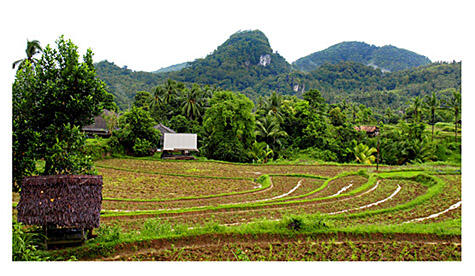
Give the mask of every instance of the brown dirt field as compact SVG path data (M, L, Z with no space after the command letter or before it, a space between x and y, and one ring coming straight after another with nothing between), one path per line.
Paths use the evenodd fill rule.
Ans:
M128 172L119 170L99 168L99 172L103 175L103 197L119 198L142 199L167 198L175 198L189 196L200 196L245 191L255 189L257 184L249 180L216 179L158 175L143 173Z
M186 261L240 261L245 260L258 261L263 260L277 261L328 260L345 261L349 260L358 261L366 260L379 261L412 261L416 260L420 261L461 260L461 236L445 236L414 234L398 234L386 235L376 234L366 235L346 234L340 233L338 234L295 235L290 236L274 234L251 235L229 234L222 234L204 235L167 240L163 239L120 245L116 247L116 251L109 257L95 259L113 261L121 260Z
M343 166L333 165L262 165L230 164L215 162L199 162L187 161L181 162L171 161L119 159L108 159L95 162L100 166L105 166L130 170L136 170L142 172L149 172L194 175L207 176L230 177L245 177L254 178L262 174L310 174L328 177L332 177L344 171L357 171L361 169L366 169L375 170L375 167L369 166L355 166L347 165ZM383 167L388 169L391 167Z

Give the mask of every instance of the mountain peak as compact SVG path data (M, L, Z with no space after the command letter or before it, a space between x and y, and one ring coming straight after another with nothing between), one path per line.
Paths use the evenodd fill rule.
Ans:
M232 35L211 54L202 59L198 59L191 63L189 67L183 69L170 75L180 81L216 85L224 89L236 89L242 91L249 89L262 79L269 76L276 76L281 73L290 72L291 68L290 64L281 56L273 51L267 38L264 33L259 30L249 30L245 31L238 31Z
M397 71L428 64L432 62L426 57L404 49L398 48L392 45L387 45L380 47L362 42L352 41L348 41L333 45L324 50L313 53L294 62L293 65L297 69L305 71L311 71L326 63L334 64L346 61L352 61L379 68L383 71Z

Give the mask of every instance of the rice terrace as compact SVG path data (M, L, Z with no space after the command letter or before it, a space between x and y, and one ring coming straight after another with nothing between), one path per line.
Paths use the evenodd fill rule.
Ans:
M104 179L100 235L82 247L49 252L52 256L66 258L73 256L82 260L157 260L179 261L188 260L352 260L366 261L386 260L461 260L461 176L459 167L444 165L432 165L397 167L382 166L377 173L375 166L343 165L253 165L206 161L166 161L149 158L114 159L96 161L97 169Z

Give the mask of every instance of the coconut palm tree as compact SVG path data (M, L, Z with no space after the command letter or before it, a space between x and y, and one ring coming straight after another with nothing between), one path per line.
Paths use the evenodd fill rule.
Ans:
M289 135L283 130L282 130L278 121L276 118L269 115L256 120L256 127L255 134L258 139L265 142L271 146L274 151L282 146L280 139Z
M433 142L434 136L434 131L436 116L436 112L440 107L440 102L435 93L434 92L430 95L432 96L426 96L425 107L426 105L426 107L430 113L430 123L432 126L432 135L431 139Z
M167 81L163 89L162 90L162 99L163 103L167 104L171 103L174 98L176 95L178 90L176 81L169 79L167 79Z
M372 154L378 151L374 148L370 148L366 145L362 144L358 144L358 145L354 147L354 154L357 162L363 163L364 164L368 164L368 165L375 161L375 156L373 155Z
M22 68L27 60L31 63L34 63L38 60L33 56L35 55L42 52L42 49L38 40L34 40L32 41L27 41L27 46L25 51L26 53L26 58L15 61L12 65L12 69L15 69L16 65L19 65L18 68Z
M197 84L193 84L192 88L190 89L186 89L184 93L183 98L184 102L182 106L182 114L184 115L191 120L200 118L201 116L201 104L203 97L201 88Z
M414 116L413 119L416 123L420 121L421 111L423 104L422 99L418 96L413 98L410 108L411 111L414 112Z
M457 141L457 134L459 117L461 110L461 95L460 90L458 91L453 91L452 96L449 100L445 102L449 109L450 108L454 113L454 121L455 129L454 127L455 137L455 141Z
M280 123L283 121L283 118L281 110L282 102L282 96L274 91L270 96L265 99L265 109L268 114L277 118Z

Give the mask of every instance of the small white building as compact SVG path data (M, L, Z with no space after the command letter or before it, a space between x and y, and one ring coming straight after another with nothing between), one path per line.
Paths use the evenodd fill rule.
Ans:
M197 134L187 133L164 133L163 149L162 158L185 159L194 159L190 154L190 152L195 151L199 151L197 145ZM173 155L173 152L179 152L181 151L183 155Z

